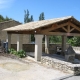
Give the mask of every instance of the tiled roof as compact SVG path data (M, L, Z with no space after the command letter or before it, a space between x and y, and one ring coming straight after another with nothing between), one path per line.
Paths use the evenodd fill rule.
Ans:
M17 26L11 27L3 30L8 31L22 31L27 30L25 31L32 30L42 27L46 27L48 25L56 23L69 19L73 18L73 16L68 16L66 17L57 18L46 20L36 21L23 24L21 24Z

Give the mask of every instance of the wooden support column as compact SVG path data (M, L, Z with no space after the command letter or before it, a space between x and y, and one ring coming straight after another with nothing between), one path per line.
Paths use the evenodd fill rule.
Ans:
M42 41L43 35L35 35L35 59L36 61L40 61L41 60L42 52Z
M22 47L23 43L22 45L23 39L23 35L21 34L17 34L17 51L22 50Z
M8 42L8 49L12 48L11 47L11 34L7 34L7 37L6 42Z
M62 38L62 54L63 56L66 49L66 44L67 36L63 35Z
M49 36L45 35L45 53L49 54Z

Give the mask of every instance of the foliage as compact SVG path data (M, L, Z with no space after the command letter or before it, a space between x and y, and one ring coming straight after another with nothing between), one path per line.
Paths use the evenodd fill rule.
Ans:
M26 52L23 50L21 50L17 52L17 55L21 58L26 57Z
M5 21L4 17L1 15L0 16L0 22Z
M34 42L35 40L35 38L33 34L31 36L31 41Z
M14 54L14 53L16 50L12 48L8 50L8 53Z
M24 23L26 23L30 20L28 19L29 17L29 13L28 9L26 13L26 10L24 10L24 14L25 12L24 17Z
M34 21L33 16L32 14L30 20L32 23Z
M44 12L42 12L39 17L39 20L44 20L45 19L44 14Z
M80 46L80 37L76 37L76 42L75 46Z
M73 46L80 46L80 37L76 37L70 36L71 37L67 37L67 43L68 43ZM62 41L62 40L61 36L50 36L49 41L51 43L61 43Z
M73 46L80 46L80 37L74 37L70 39L69 38L68 43L69 43Z
M28 8L26 12L26 10L24 10L24 23L26 23L34 21L33 16L33 15L30 16Z
M6 16L5 21L8 21L13 19Z
M16 55L20 57L21 58L26 57L26 52L24 50L16 51L16 50L12 48L8 50L8 53Z
M49 38L49 42L52 43L61 43L62 39L61 36L50 36Z
M1 15L0 16L0 22L12 20L10 17L9 19L6 15L6 18Z

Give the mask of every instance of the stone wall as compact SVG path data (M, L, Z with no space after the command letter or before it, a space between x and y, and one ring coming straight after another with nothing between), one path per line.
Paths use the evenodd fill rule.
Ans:
M31 43L30 42L30 35L24 34L23 35L23 44ZM17 42L17 34L12 34L11 37L11 44L16 44Z
M41 64L47 67L57 69L64 72L74 74L75 75L80 73L80 64L74 64L67 62L63 61L65 60L61 60L54 58L53 58L46 56L44 57L43 55L41 59Z
M27 52L34 52L35 48L35 44L23 44L23 50L25 50ZM61 46L61 44L49 44L50 48L49 46L50 52L50 53L54 54L52 53L56 52L56 48L57 46ZM12 44L11 47L15 49L17 48L17 45L16 44ZM42 51L45 52L45 44L42 44ZM67 48L69 45L70 44L67 44ZM55 51L54 52L54 50L55 50Z
M11 21L0 22L0 40L4 42L6 41L7 36L7 32L2 30L8 28L15 26L22 24L21 23L17 21L13 20L9 20ZM23 44L26 44L30 42L30 35L25 35L24 33L23 38ZM16 34L12 34L11 38L11 42L12 44L16 44L17 40L17 35Z
M27 52L34 52L35 48L35 44L23 44L23 50L25 50ZM15 48L13 49L17 50L17 44L11 44L11 48ZM44 44L42 44L42 50L44 53L45 49Z

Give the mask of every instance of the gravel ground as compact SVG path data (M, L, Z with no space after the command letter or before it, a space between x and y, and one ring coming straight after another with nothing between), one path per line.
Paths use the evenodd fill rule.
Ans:
M54 69L48 68L45 67L35 62L29 60L25 60L28 62L26 63L24 63L18 60L13 59L8 57L2 56L0 56L0 80L54 80L54 79L68 75L67 73L64 73L60 71Z

